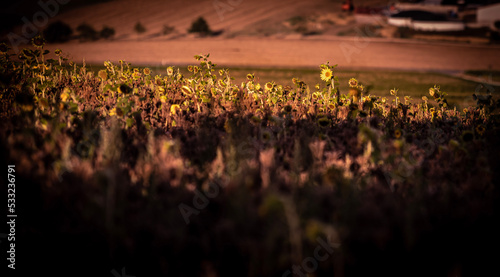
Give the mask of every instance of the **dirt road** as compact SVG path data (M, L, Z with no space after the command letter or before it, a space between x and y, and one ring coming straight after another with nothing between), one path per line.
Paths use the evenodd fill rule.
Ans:
M401 40L367 39L359 37L349 38L324 36L315 38L254 38L250 37L230 39L224 38L183 38L175 40L155 41L125 41L82 43L72 43L57 45L47 45L51 49L61 48L71 59L78 62L84 59L87 63L100 64L106 60L117 61L122 59L137 65L141 64L154 65L173 65L196 64L193 55L210 53L210 59L215 63L222 66L280 67L316 67L320 64L329 61L344 68L376 68L410 70L439 71L459 71L473 69L487 69L500 70L500 46L441 43L424 43Z

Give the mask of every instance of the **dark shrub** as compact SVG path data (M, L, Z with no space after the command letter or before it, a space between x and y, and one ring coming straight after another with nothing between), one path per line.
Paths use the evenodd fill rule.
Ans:
M413 36L414 32L414 31L407 27L398 27L397 31L395 33L394 37L399 38L411 38Z
M80 25L75 29L79 32L79 37L81 41L94 41L98 39L99 37L99 35L97 31L91 26L85 23L84 23Z
M61 21L57 21L50 24L49 25L43 32L44 38L50 43L59 43L66 42L70 39L72 34L73 34L73 31L70 26L65 23Z
M193 22L189 30L187 31L190 33L199 33L203 35L207 35L211 33L211 31L206 21L203 17L199 17L198 19Z
M167 35L170 34L175 31L175 27L169 25L165 25L164 24L163 29L162 31L163 35Z
M134 30L139 34L145 33L146 32L146 28L139 22L136 22L138 23L134 26Z
M112 38L115 34L115 32L114 28L109 28L111 27L104 26L102 30L100 32L100 37L104 39L108 39Z
M500 32L498 32L492 31L490 34L490 41L493 42L497 43L500 42Z

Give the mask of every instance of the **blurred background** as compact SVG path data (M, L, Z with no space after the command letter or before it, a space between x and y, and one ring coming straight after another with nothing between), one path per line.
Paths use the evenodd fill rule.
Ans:
M104 68L104 61L118 62L123 59L136 67L148 67L156 74L165 74L169 65L188 75L186 65L199 63L192 56L210 53L209 59L220 67L228 67L236 82L245 80L248 73L253 73L260 85L273 80L278 84L293 86L292 78L297 77L312 87L320 81L320 63L339 64L333 73L339 78L342 93L347 91L349 78L355 77L375 96L388 96L391 89L398 88L401 97L410 96L417 100L429 95L429 88L439 84L450 105L461 108L477 104L471 94L494 94L500 90L500 1L444 1L314 0L310 1L218 0L188 1L88 0L23 0L3 2L0 14L1 40L17 53L24 47L32 47L29 40L41 33L46 40L45 50L63 49L62 55L97 72ZM181 273L173 276L208 276L241 276L229 270L231 266L252 270L247 276L281 276L290 265L286 227L278 219L284 219L280 199L247 193L246 188L216 198L201 217L193 217L192 225L185 225L177 204L192 201L192 195L165 182L153 188L159 192L150 196L138 187L121 185L128 176L117 169L97 169L90 182L80 177L84 173L60 173L65 184L52 189L39 184L36 178L19 174L18 183L26 196L20 206L28 228L20 231L20 242L27 247L19 251L21 267L46 269L56 265L67 274L81 276L95 268L102 267L104 276L145 276L145 267L160 276L166 272ZM462 198L437 198L433 191L414 203L402 198L394 199L391 191L371 191L361 198L347 190L345 194L309 187L302 192L298 205L307 240L303 251L310 254L318 245L316 237L325 228L319 220L327 221L332 218L344 222L350 229L339 229L345 236L345 258L337 256L320 266L317 276L330 276L332 265L345 265L347 273L335 272L336 276L365 276L375 271L399 274L403 269L411 276L461 276L461 272L478 275L496 267L497 256L489 254L498 248L498 229L494 228L498 215L497 195L475 184L490 184L489 176L498 176L496 163L490 168L485 157L497 160L498 143L473 144L461 139L470 149L470 155L448 157L436 146L437 158L424 167L433 183L449 185L448 180L453 178L467 185ZM207 125L180 134L188 153L198 160L199 149L213 150L217 129ZM54 153L51 141L31 143L29 139L42 137L27 132L25 144L48 155L11 155L44 167ZM337 125L331 135L350 151L358 144L358 126ZM102 203L112 203L101 195L113 195L113 184L117 184L116 226L104 221ZM110 143L117 151L139 156L140 151ZM343 174L332 170L327 177L343 185ZM109 134L115 142L129 137L120 130ZM438 128L435 133L422 132L421 137L442 138ZM307 122L296 133L304 132L304 141L310 137ZM71 138L78 147L83 135L75 131ZM182 178L182 172L170 171L168 179ZM306 152L303 164L312 164L313 155ZM27 256L41 257L39 262L27 264ZM94 114L88 111L83 122L93 122ZM142 147L147 138L127 142ZM486 142L498 142L497 130ZM476 161L475 155L481 151L483 158ZM171 144L163 144L162 149L171 149ZM234 131L236 135L246 136L245 132ZM240 183L247 182L243 173ZM433 266L441 269L428 272ZM411 177L418 182L428 181Z
M42 33L48 41L47 49L53 50L60 48L69 59L95 66L97 71L106 59L115 62L124 60L138 66L149 66L157 73L163 73L165 67L172 65L183 66L194 63L193 55L211 53L210 60L222 67L231 67L237 80L242 79L250 71L264 70L263 81L273 80L285 84L291 83L292 77L297 77L312 85L319 81L317 73L318 65L327 62L339 65L339 77L355 77L371 86L373 94L387 94L392 87L405 87L409 95L418 96L418 92L438 83L448 85L444 89L458 99L465 94L497 91L500 83L500 0L427 0L423 1L343 0L286 1L244 0L207 0L203 1L161 0L142 1L138 0L45 0L10 1L3 5L1 13L1 38L18 52L35 34Z

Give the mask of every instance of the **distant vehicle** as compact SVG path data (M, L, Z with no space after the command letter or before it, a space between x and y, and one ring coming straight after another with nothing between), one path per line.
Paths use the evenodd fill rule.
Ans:
M351 0L348 0L343 2L341 7L342 11L347 12L345 11L352 12L354 10L354 6Z

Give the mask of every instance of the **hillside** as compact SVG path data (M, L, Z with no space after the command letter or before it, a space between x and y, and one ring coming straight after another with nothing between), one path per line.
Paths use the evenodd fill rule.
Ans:
M330 61L349 68L380 68L414 70L431 70L448 71L498 69L500 48L496 45L434 42L428 44L411 39L393 39L391 33L394 29L381 22L382 28L355 23L354 16L340 12L341 1L324 0L306 1L295 0L277 1L256 0L252 1L233 0L199 1L160 1L115 0L106 2L96 1L91 4L78 6L59 13L51 21L60 20L70 25L74 30L83 22L100 31L105 25L116 30L113 40L81 43L76 40L64 44L48 45L49 49L61 48L72 60L101 64L105 60L117 61L121 59L138 64L159 65L192 63L192 55L202 53L210 53L214 62L225 66L254 66L315 67L322 62ZM212 30L219 34L215 37L199 38L187 32L192 22L200 16L204 17ZM357 6L368 6L384 5L385 0L354 1ZM140 22L147 30L141 35L134 31L134 26ZM165 27L174 31L164 34Z
M339 3L329 0L304 1L298 0L272 1L259 0L253 1L192 1L175 0L169 1L153 0L151 1L117 0L84 7L58 15L52 20L61 20L68 23L73 29L84 22L99 30L104 25L114 28L116 32L116 38L120 39L139 38L134 31L134 26L139 22L146 28L146 32L142 34L140 38L149 38L158 36L162 33L164 26L174 27L174 34L185 34L193 21L200 16L204 17L214 31L221 31L227 36L260 32L264 33L276 29L283 28L283 24L287 19L314 14L327 11L338 11L340 7Z

